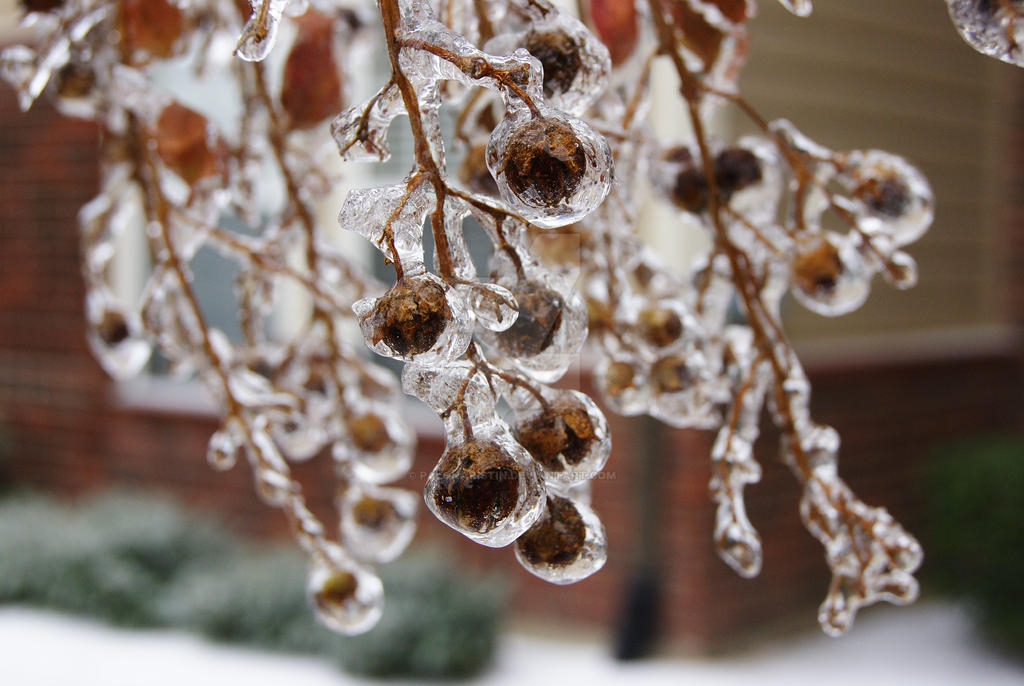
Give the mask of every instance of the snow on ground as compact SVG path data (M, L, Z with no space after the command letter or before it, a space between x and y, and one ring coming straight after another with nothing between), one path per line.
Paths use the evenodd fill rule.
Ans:
M813 635L772 644L754 652L720 659L664 658L628 664L616 663L608 657L606 646L597 643L559 642L518 633L505 637L496 666L479 681L482 686L577 684L584 686L604 686L627 682L632 686L728 686L741 684L758 686L843 685L914 685L1023 686L1024 668L989 652L972 634L968 616L956 608L935 604L891 611L876 611L861 618L850 635L838 640ZM324 660L278 655L208 643L190 635L166 631L133 632L107 627L85 620L24 608L1 608L0 613L0 684L7 686L221 686L340 686L382 683L346 676Z

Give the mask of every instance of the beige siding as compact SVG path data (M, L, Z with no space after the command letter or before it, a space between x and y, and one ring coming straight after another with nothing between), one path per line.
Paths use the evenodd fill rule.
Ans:
M937 196L936 222L930 233L910 250L920 265L920 284L909 292L896 292L877 278L871 300L861 311L835 320L816 316L791 303L786 310L787 328L798 342L842 336L935 330L996 324L1007 321L1004 285L1008 277L998 245L1006 163L1007 128L1013 97L1023 82L1015 69L981 56L962 42L949 20L943 3L936 0L816 0L813 17L801 20L790 15L770 0L762 0L760 16L753 21L751 58L743 76L742 92L766 117L787 117L814 139L836 149L881 148L906 156L926 172Z

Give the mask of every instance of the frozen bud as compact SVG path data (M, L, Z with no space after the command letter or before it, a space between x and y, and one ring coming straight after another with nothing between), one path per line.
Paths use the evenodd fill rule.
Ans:
M640 414L647 410L649 398L644 377L634 360L606 358L596 370L595 382L602 395L615 412L630 416Z
M108 301L99 292L92 292L86 298L86 312L88 323L87 338L91 349L97 360L106 372L117 379L129 378L140 373L152 354L152 346L142 335L140 322L136 316L128 313L112 302Z
M157 154L167 167L191 186L203 178L215 175L221 170L223 150L218 146L211 146L208 137L208 121L204 116L176 102L173 102L164 107L152 129L152 134L156 142Z
M412 539L415 528L415 517L417 498L413 493L399 489L367 486L357 487L352 486L342 497L338 507L341 512L341 532L347 548L360 559L376 562L387 562L399 556Z
M409 427L397 413L372 410L354 414L345 420L346 434L333 444L332 453L335 460L348 466L359 481L370 483L385 483L403 476L411 466L414 439Z
M217 471L226 471L230 469L236 464L242 441L232 425L225 425L213 434L209 441L206 455L208 464Z
M525 109L504 118L492 134L487 149L487 164L504 199L526 219L546 228L552 228L572 223L594 210L603 200L610 188L612 173L611 153L606 141L584 122L554 111L536 115Z
M442 522L482 544L497 548L509 544L531 525L539 514L543 487L538 469L521 446L507 438L497 439L475 439L449 446L428 479L425 496L428 507Z
M338 547L332 545L328 550L329 559L317 559L310 570L307 583L307 592L318 622L337 632L350 635L364 632L376 624L382 614L383 588L379 578L346 556Z
M358 317L363 334L372 349L382 355L408 360L429 355L436 355L446 359L463 351L468 343L472 317L458 316L468 314L460 296L450 291L440 279L428 274L399 279L381 298L360 300L352 307ZM459 298L458 303L452 304L455 297Z
M559 394L552 400L521 420L514 428L516 439L544 469L550 479L570 484L586 480L605 465L610 451L610 442L604 417L589 398L580 393L568 391Z
M167 58L175 55L175 48L186 27L186 21L181 9L169 0L122 0L120 4L119 25L123 45L136 60L143 61L153 58Z
M693 372L685 356L681 355L669 355L658 360L651 366L651 380L654 391L658 394L680 393L691 388L698 378Z
M706 172L695 154L689 147L681 145L669 149L662 156L660 168L673 175L667 189L669 198L678 208L691 213L701 213L708 209L709 186ZM731 147L721 151L713 158L713 173L720 203L728 203L733 195L762 181L763 177L762 160L752 151L742 147Z
M540 62L543 68L543 93L548 98L568 92L571 88L583 64L581 53L581 47L576 40L563 29L555 28L546 30L531 30L525 37L523 47Z
M358 450L366 452L378 452L389 446L390 438L385 422L378 414L367 412L350 419L347 423L350 437L353 444Z
M931 225L934 214L932 191L923 174L901 157L877 150L851 152L846 156L845 163L848 171L839 178L848 187L853 198L859 201L859 214L880 222L897 247L906 245L919 239Z
M556 331L561 324L564 307L564 300L558 292L536 281L525 281L518 284L512 291L518 306L518 315L513 324L499 336L499 348L516 358L535 356L545 351L552 343Z
M668 197L677 208L691 213L699 213L705 210L707 205L708 189L707 179L693 152L687 146L679 145L666 150L661 157L662 167L672 178L666 189Z
M684 330L682 317L674 309L666 307L651 307L643 310L639 313L638 320L640 335L649 343L657 347L665 347L679 340Z
M798 242L791 264L793 291L798 301L812 311L827 316L838 316L857 309L866 300L870 286L868 277L864 274L861 258L849 245L833 234L815 234L805 237Z
M744 148L735 147L726 149L717 154L714 160L714 172L719 195L723 202L728 202L732 195L761 181L762 175L761 160L751 151Z
M105 311L100 319L96 324L96 332L102 342L109 346L116 346L128 339L130 335L130 332L127 319L122 312L111 309Z
M546 509L534 525L515 541L515 553L518 560L528 571L543 579L556 584L566 584L573 583L589 576L600 569L606 561L606 542L605 533L600 521L590 508L566 498L551 494L546 500Z
M527 199L543 207L556 207L572 195L580 185L586 171L587 160L582 142L569 125L559 120L535 118L513 132L507 148L508 157L503 161L502 167L509 188L519 199Z
M1005 2L997 0L946 0L950 16L962 38L979 52L1017 66L1024 66L1024 52L1020 49L1024 42L1024 21L1020 0Z

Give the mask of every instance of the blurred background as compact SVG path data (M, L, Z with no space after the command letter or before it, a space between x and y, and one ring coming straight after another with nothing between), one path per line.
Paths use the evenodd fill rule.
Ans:
M187 626L213 637L297 652L330 653L350 672L437 678L476 674L492 662L503 625L545 647L568 636L588 641L600 655L741 655L816 630L815 613L829 580L821 549L798 522L798 486L777 458L776 437L769 430L757 448L764 480L748 490L750 514L764 541L765 563L759 578L742 581L720 562L712 548L713 509L707 498L711 434L663 429L611 417L615 448L608 469L594 484L593 501L608 529L610 556L605 570L572 587L551 586L524 573L506 551L475 547L421 511L415 552L384 570L390 608L380 629L352 642L326 636L310 623L302 598L302 560L287 547L286 521L257 500L244 466L219 475L203 459L217 412L198 386L168 381L156 367L142 382L114 383L94 363L85 342L76 213L96 193L98 153L93 125L61 117L41 102L28 116L19 111L12 91L0 95L0 541L0 602L46 606L136 626ZM937 196L936 224L910 251L921 267L918 287L899 293L878 282L866 307L844 318L824 319L795 306L785 309L786 325L814 385L813 414L842 435L841 473L866 503L884 506L925 544L925 597L955 597L999 650L1024 654L1024 408L1021 383L1024 346L1024 72L976 53L960 40L939 0L818 0L812 17L799 21L770 0L762 0L741 91L767 118L788 117L812 138L835 149L880 148L905 156L925 172ZM689 255L701 245L669 216L652 209L649 232L663 254ZM422 417L417 464L404 486L418 490L443 448L439 426ZM317 512L330 512L329 465L312 462L295 467ZM0 45L21 41L15 0L1 0ZM673 104L655 104L663 126L671 127ZM718 122L724 132L742 133L739 119ZM950 619L941 612L917 616L925 623ZM915 633L884 609L882 618Z

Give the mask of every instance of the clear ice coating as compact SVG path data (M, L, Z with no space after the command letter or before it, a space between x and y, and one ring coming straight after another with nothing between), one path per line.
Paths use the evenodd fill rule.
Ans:
M442 522L476 542L489 547L504 547L513 542L537 520L543 510L545 491L540 469L525 449L511 437L504 427L497 427L487 432L474 432L472 436L450 437L438 463L428 477L424 495L428 509Z
M594 402L586 394L570 390L538 390L527 387L515 387L508 400L517 416L513 431L517 441L527 449L533 458L543 469L547 482L568 487L591 479L605 466L610 454L611 444L606 419Z
M1024 65L1024 3L1020 0L946 0L950 16L958 31L965 41L981 53L1020 67Z
M810 15L813 10L813 4L812 0L780 0L780 3L789 11L798 16L805 17Z
M428 509L444 523L485 546L508 546L526 570L555 584L573 583L601 569L606 557L605 531L590 505L589 484L609 460L611 441L605 417L585 393L555 387L589 341L596 387L616 413L650 415L672 426L714 429L709 492L716 508L713 538L721 558L741 576L755 576L763 563L762 542L745 508L744 490L762 475L753 450L764 414L781 429L783 456L802 487L800 516L823 545L834 578L818 619L829 634L847 630L858 607L880 600L903 603L914 599L921 548L889 515L858 500L838 476L839 435L810 416L810 385L783 333L779 304L787 292L812 311L831 316L854 310L865 300L875 273L898 289L916 283L916 263L905 251L932 222L935 201L922 173L897 155L877 150L837 151L809 139L789 120L768 121L737 98L753 1L679 0L653 16L641 3L591 1L588 19L611 44L612 54L584 25L546 0L379 0L379 16L334 0L252 0L249 15L234 3L156 0L169 19L137 33L116 0L63 0L27 16L35 47L11 46L0 55L0 75L14 86L23 109L44 98L68 116L97 120L105 130L102 189L79 215L89 343L102 367L119 379L141 372L156 349L176 376L197 377L224 408L220 427L210 438L206 460L218 471L247 460L259 496L284 512L300 545L311 557L309 597L320 621L343 634L365 631L379 618L383 589L368 566L395 558L413 535L417 495L385 485L409 473L415 447L394 376L348 338L358 328L371 351L405 362L401 389L425 402L443 420L447 443L423 493ZM677 221L706 232L712 250L680 275L640 238L640 188L646 184ZM1020 65L1020 1L948 2L956 26L982 51ZM191 272L205 247L234 264L237 336L205 319ZM652 63L661 59L678 71L693 134L686 141L661 141L649 125ZM364 169L347 178L323 152L333 138L342 162L389 160L388 133L400 114L408 117L415 153L401 182L364 189ZM319 220L318 200L342 181L355 182L339 213L339 226L373 243L395 274L387 284L367 275ZM295 65L314 25L328 32L338 98L313 103ZM327 459L335 477L337 541L306 505L292 463ZM160 87L155 69L183 79L216 74L240 95L237 111L216 113ZM387 40L389 64L369 98L335 113L355 88L363 33ZM122 243L149 246L142 293L126 293L117 276ZM732 141L707 132L715 111L737 104L760 132ZM490 245L490 266L478 273L465 233L472 223L482 226ZM286 45L285 75L264 61L280 33ZM296 313L282 293L296 289L307 296ZM797 15L811 12L808 0L782 0ZM245 65L223 61L234 43ZM433 255L424 254L425 226L434 237Z
M934 202L931 188L923 174L901 157L883 151L869 150L852 152L843 157L839 180L847 189L857 204L856 212L861 219L875 219L880 225L875 231L885 233L897 248L917 241L926 231L934 219Z
M339 498L338 509L341 514L340 528L343 539L350 552L358 558L369 562L382 563L391 561L400 555L412 540L415 530L415 517L418 500L414 493L400 489L371 486L350 486Z
M244 26L235 49L235 55L246 61L255 62L261 61L266 58L275 44L279 27L285 10L289 4L290 0L249 0L252 12Z
M140 373L150 358L152 351L152 344L143 336L141 323L136 314L128 311L100 289L90 291L86 298L87 340L94 355L106 372L117 379L128 379Z
M547 496L542 514L532 526L514 542L515 557L526 570L546 581L561 585L574 583L590 576L602 568L607 558L607 542L604 527L597 515L589 506L567 497L552 493Z
M350 635L362 633L376 624L382 612L383 598L383 587L379 578L360 564L351 559L339 546L331 544L314 561L308 573L307 594L317 620L325 626L340 633Z
M840 316L859 308L867 299L870 289L870 275L852 241L828 231L803 237L795 244L792 265L793 294L802 305L819 314L827 316Z
M542 11L524 1L525 9L537 17L523 30L498 34L485 45L487 52L495 54L509 54L518 49L524 49L540 62L543 72L543 93L546 105L571 115L580 116L597 100L607 87L611 64L608 49L576 18L559 12Z
M527 220L544 228L555 228L576 222L596 209L608 194L613 180L613 162L608 142L584 121L550 109L533 110L522 108L507 114L493 131L486 152L486 162L502 196L511 208Z

